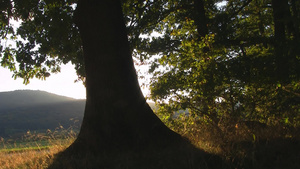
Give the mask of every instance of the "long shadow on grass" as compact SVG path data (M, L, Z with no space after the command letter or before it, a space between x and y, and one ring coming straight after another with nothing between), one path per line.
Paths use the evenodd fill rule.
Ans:
M57 155L52 165L47 169L58 169L62 168L83 169L85 168L90 169L151 169L226 169L231 167L219 156L205 152L195 147L188 141L180 136L180 140L175 140L169 143L159 144L145 144L140 148L124 149L112 148L108 150L104 148L104 149L97 152L85 151L86 147L80 150L71 147ZM79 151L83 153L78 154Z

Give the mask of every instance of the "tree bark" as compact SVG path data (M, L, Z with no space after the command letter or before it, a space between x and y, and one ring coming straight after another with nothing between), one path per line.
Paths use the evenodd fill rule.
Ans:
M170 130L157 118L148 105L140 89L131 54L125 26L120 2L116 0L83 0L78 2L77 17L77 23L80 32L83 45L85 70L86 72L86 90L87 96L84 117L79 135L77 139L67 150L73 153L84 154L91 153L95 155L106 153L122 152L131 150L142 151L144 147L153 144L162 144L169 141L173 137L178 139L180 136Z
M289 58L288 57L288 49L286 35L287 20L289 20L290 19L288 1L286 0L272 0L273 16L274 23L275 45L274 44L275 52L276 72L278 81L280 82L284 82L283 80L290 76L288 71L289 67L288 62Z
M60 168L145 168L149 169L153 168L162 168L179 169L188 167L192 161L201 166L207 166L208 160L219 160L209 163L218 166L223 164L219 158L213 158L207 154L194 148L190 143L164 125L160 120L153 112L147 103L140 89L132 59L121 7L120 1L116 0L79 0L77 8L76 24L78 25L83 45L85 70L86 72L86 83L87 97L84 117L79 135L73 144L63 152L58 155L49 169ZM190 156L197 154L197 160L191 159ZM207 156L207 160L203 160Z
M86 85L87 97L84 117L80 133L76 142L84 143L89 151L96 151L106 149L117 148L121 149L131 147L137 148L155 136L173 137L177 135L166 127L156 116L148 105L140 89L136 73L130 51L129 43L127 37L126 28L123 19L121 6L119 1L104 0L100 1L86 0L78 2L77 21L81 36L83 45L86 76Z
M207 18L205 13L206 9L205 11L204 1L202 0L194 0L195 16L195 22L197 27L197 31L200 37L201 38L205 37L208 33Z

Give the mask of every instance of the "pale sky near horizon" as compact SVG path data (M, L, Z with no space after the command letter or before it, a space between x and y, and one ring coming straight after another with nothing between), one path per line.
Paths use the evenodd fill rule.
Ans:
M23 79L19 78L15 80L12 77L13 74L7 69L0 66L0 77L1 81L0 86L0 92L12 91L17 90L39 90L48 92L53 93L59 95L70 97L77 99L85 99L86 97L86 93L85 88L82 82L78 82L74 83L74 82L77 78L76 72L73 65L69 63L65 65L61 65L61 72L56 74L51 74L51 76L44 81L44 80L35 79L31 79L29 84L28 85L24 85L23 83ZM146 88L141 88L144 94L145 95L149 94L149 90Z
M61 65L61 73L53 74L44 81L44 80L35 79L31 79L28 85L23 85L23 79L19 78L15 80L12 77L13 73L7 69L0 66L0 92L12 91L17 90L39 90L48 92L53 93L59 95L71 97L77 99L86 99L86 93L85 88L82 82L78 82L74 83L77 78L76 72L73 65L69 63L65 65ZM2 46L11 45L15 44L9 40L4 41L0 42ZM20 21L11 20L11 24L13 25L15 29L20 25ZM148 88L142 87L141 89L145 96L150 93ZM147 67L141 65L138 69L142 69L142 73L146 71ZM148 80L139 79L140 82L144 82Z
M31 79L29 84L28 85L24 85L23 83L23 79L19 78L15 80L12 77L12 72L11 72L7 69L0 66L0 77L1 81L0 88L0 92L8 91L21 90L27 90L25 89L34 90L41 90L60 95L65 96L71 97L77 99L85 99L86 95L85 86L81 83L83 82L78 82L74 83L74 82L77 78L76 72L73 65L69 63L65 65L61 65L61 72L56 74L51 74L51 76L45 80L33 79Z

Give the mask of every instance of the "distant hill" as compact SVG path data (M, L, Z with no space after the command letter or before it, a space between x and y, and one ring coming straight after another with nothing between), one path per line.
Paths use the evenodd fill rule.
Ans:
M85 103L85 100L78 100L71 98L57 95L42 91L24 90L16 90L18 91L6 92L0 92L0 137L5 137L19 135L29 130L40 131L45 131L49 129L53 130L61 125L66 128L72 126L79 127L82 121Z
M37 131L44 132L48 129L53 130L61 125L65 128L72 126L79 129L82 121L84 110L85 100L78 100L71 98L57 95L43 91L33 90L16 90L18 91L4 92L0 92L0 137L12 137L21 136L25 134L28 130L33 131ZM149 102L150 107L153 109L157 109L154 102Z
M61 96L50 93L44 91L34 90L15 90L17 91L5 92L0 92L0 110L5 108L20 107L36 105L48 104L59 103L63 102L74 101L75 99L63 96Z

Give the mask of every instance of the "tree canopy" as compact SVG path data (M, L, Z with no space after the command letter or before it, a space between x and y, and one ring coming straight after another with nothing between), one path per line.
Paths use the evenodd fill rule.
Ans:
M296 0L272 1L261 0L225 1L220 0L176 1L127 0L123 2L123 10L133 54L143 61L150 59L155 55L160 57L151 62L150 71L153 75L150 87L152 92L152 99L157 100L169 99L169 108L174 110L189 108L193 114L204 116L217 123L225 117L258 120L266 122L290 122L299 121L299 68L299 38L300 3ZM13 71L15 78L19 77L24 78L24 83L28 83L30 78L46 78L52 73L59 71L59 65L70 61L75 64L80 80L84 79L82 47L78 29L75 24L74 20L76 1L31 0L27 1L16 0L12 3L8 0L3 0L1 4L1 33L1 65ZM20 22L20 26L16 29L12 26L13 19ZM15 44L11 45L9 40L14 40ZM159 35L153 37L153 32Z
M299 125L300 109L299 105L300 87L299 75L300 69L299 30L300 14L299 16L300 2L293 0L246 0L240 1L201 0L197 1L142 1L136 1L127 12L129 29L139 28L130 35L134 50L142 60L149 59L151 64L150 72L153 76L150 86L152 99L162 102L167 101L167 104L163 104L163 111L171 113L177 110L188 108L191 114L199 117L203 120L212 122L217 125L222 122L245 121L249 120L258 121L268 124L284 124L292 126ZM150 36L157 32L160 36ZM151 59L155 54L157 59ZM140 36L145 34L149 36Z
M70 1L34 0L26 1L17 0L12 2L9 0L3 0L1 4L0 24L1 24L0 32L1 44L1 66L8 68L14 73L15 78L22 77L25 84L29 83L29 78L37 78L44 79L50 75L50 73L55 73L60 71L60 64L71 62L76 65L76 69L80 79L84 72L82 67L83 63L82 49L78 29L74 22L75 1ZM14 22L20 23L20 26L16 28Z
M1 0L0 5L0 65L13 71L15 78L22 77L26 85L30 78L46 78L52 73L59 72L59 64L71 62L75 64L79 79L84 81L87 89L87 98L84 117L79 135L73 144L59 156L62 160L57 160L59 168L78 168L86 167L95 168L111 166L118 168L125 166L142 166L146 168L185 168L194 164L204 166L213 165L220 169L223 161L208 154L195 148L178 134L165 126L153 113L141 92L133 65L132 54L143 62L150 62L150 72L153 77L150 84L151 98L160 103L161 115L171 121L174 119L174 112L180 110L188 110L188 114L194 121L213 125L221 136L227 128L241 121L253 121L269 125L282 125L286 127L300 127L300 50L299 46L300 38L300 1L292 0L181 0L176 1L166 0L64 0ZM152 163L162 157L166 159L163 164ZM13 27L14 20L21 24L17 29ZM197 158L190 159L195 154ZM143 157L147 157L147 163Z

